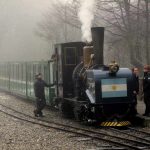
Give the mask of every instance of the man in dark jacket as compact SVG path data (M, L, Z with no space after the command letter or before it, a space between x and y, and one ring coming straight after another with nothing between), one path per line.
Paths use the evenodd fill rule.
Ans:
M143 85L143 89L144 97L145 107L146 105L145 113L142 115L146 116L150 116L150 66L149 65L145 65L144 68L144 72Z
M135 104L135 114L137 114L137 108L136 110L137 102L137 96L139 92L139 69L137 67L133 67L135 68L132 68L132 70L134 81L134 89L133 94L135 102L134 106Z
M50 85L45 82L42 78L42 77L41 73L40 73L36 75L36 81L34 83L34 89L36 100L36 109L34 110L34 114L36 117L40 116L38 117L43 117L43 115L42 111L44 108L46 104L46 102L44 88L47 87L53 86L53 84L50 84Z

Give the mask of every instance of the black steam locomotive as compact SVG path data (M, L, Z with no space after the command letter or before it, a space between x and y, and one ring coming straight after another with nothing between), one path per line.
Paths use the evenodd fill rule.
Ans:
M76 42L60 44L55 45L55 55L56 57L54 65L54 75L56 83L56 93L55 102L58 106L63 115L69 117L75 116L75 118L83 122L89 123L98 122L102 126L125 126L130 124L131 119L134 115L133 110L134 112L135 103L133 97L134 81L132 76L132 72L127 68L119 68L119 66L116 62L112 62L109 66L104 65L103 60L103 51L104 31L104 27L97 27L91 29L92 33L93 45L89 46L82 42Z

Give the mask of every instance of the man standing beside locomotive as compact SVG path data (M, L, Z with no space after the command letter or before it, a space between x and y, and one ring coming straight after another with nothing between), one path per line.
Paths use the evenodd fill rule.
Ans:
M36 81L34 83L34 91L36 99L36 109L34 110L34 114L36 117L40 116L38 117L43 117L43 115L42 111L44 108L46 104L45 94L44 89L46 87L50 87L54 85L55 84L50 84L50 85L45 82L42 78L42 74L40 73L36 75Z
M134 91L133 91L135 103L135 114L137 114L137 107L136 109L137 103L137 96L139 92L139 69L136 67L135 66L132 70L134 81Z
M145 65L144 67L144 71L143 86L144 100L144 102L146 107L145 112L143 115L146 116L150 116L150 65Z

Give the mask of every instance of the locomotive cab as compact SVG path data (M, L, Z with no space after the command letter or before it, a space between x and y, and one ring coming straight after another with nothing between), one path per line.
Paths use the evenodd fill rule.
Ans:
M72 75L75 68L81 61L83 54L83 48L85 44L86 43L80 42L69 42L71 43L67 43L57 44L55 46L55 50L54 54L55 56L53 68L54 72L53 76L54 76L53 80L55 80L52 82L56 83L55 88L55 93L56 97L54 97L53 104L54 106L58 108L65 117L72 117L75 115L73 114L74 100L75 95L74 88L74 83L72 79Z
M56 88L55 93L56 97L58 97L62 99L65 98L70 98L74 97L74 91L73 86L72 75L73 71L77 64L79 64L82 54L82 49L84 45L84 43L82 42L70 42L72 43L68 43L56 44L55 47L55 59L53 68L54 72L54 81L56 84Z

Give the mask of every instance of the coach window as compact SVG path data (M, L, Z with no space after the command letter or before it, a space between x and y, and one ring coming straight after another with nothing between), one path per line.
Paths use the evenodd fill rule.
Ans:
M68 65L75 65L76 63L76 48L74 47L69 47L65 48L65 64Z

